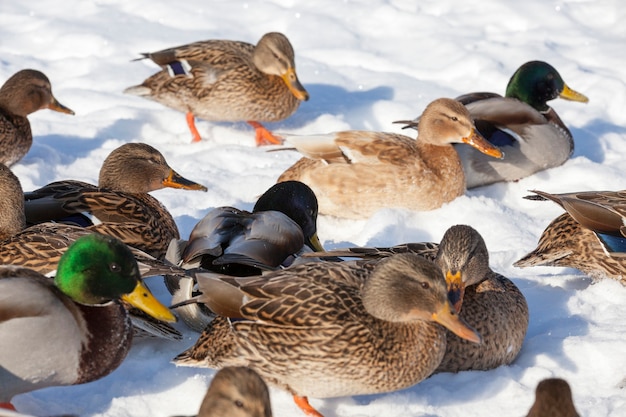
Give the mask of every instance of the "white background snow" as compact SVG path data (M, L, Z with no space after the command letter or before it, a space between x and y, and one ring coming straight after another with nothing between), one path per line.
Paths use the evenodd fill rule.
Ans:
M467 223L482 232L490 251L492 268L513 279L527 297L530 309L530 326L522 352L514 364L491 371L436 375L411 388L398 392L369 396L311 401L326 416L525 416L534 398L534 386L543 378L557 376L570 381L579 413L586 417L626 416L626 391L621 388L626 372L626 288L609 280L594 284L577 270L558 268L515 269L511 264L536 246L538 237L551 220L562 212L556 204L523 200L529 188L555 192L624 189L626 153L626 13L619 0L421 0L220 1L106 0L4 0L0 5L0 82L22 68L36 68L49 75L56 98L76 112L75 117L43 110L30 117L36 142L30 152L14 169L26 191L53 181L70 178L97 183L99 167L110 151L128 141L144 141L158 148L178 172L209 187L208 193L163 190L152 193L172 212L184 238L208 210L226 204L250 210L257 196L273 184L280 173L300 157L294 152L268 152L254 146L253 130L245 124L198 122L204 141L192 145L183 114L146 100L122 94L122 89L139 83L158 68L146 61L130 62L141 53L215 37L255 42L267 31L285 32L295 48L298 76L312 97L290 119L267 126L279 133L313 134L348 129L400 131L391 121L416 117L431 100L476 91L503 92L511 75L524 61L544 60L555 66L569 86L589 96L588 105L560 100L551 102L574 135L577 150L565 165L513 183L498 184L473 190L436 211L419 213L384 209L366 221L349 221L321 216L318 221L320 238L328 249L347 245L391 245L410 241L439 240L449 225ZM182 342L138 341L123 365L106 378L81 386L52 388L16 397L14 402L20 411L37 415L67 413L85 416L170 416L196 413L214 370L175 367L169 360L193 343L198 334L186 330ZM272 389L274 416L302 415L285 392ZM149 283L162 300L169 301L159 277Z

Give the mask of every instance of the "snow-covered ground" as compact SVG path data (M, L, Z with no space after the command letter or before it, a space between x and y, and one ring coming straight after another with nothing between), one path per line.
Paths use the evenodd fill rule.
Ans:
M280 174L300 157L294 152L268 152L254 146L253 131L245 124L197 122L204 141L192 145L183 114L142 99L122 94L124 88L137 84L158 69L147 61L131 62L140 53L205 39L222 38L255 42L267 31L282 31L295 47L298 76L312 97L290 119L267 126L279 133L313 134L348 129L400 131L391 121L416 117L431 100L476 91L503 92L510 76L524 62L537 59L552 63L570 86L591 98L588 104L559 101L551 102L574 135L577 150L565 165L519 181L476 189L435 211L419 213L384 209L364 222L319 217L319 235L327 249L348 245L390 245L410 241L439 240L449 225L468 223L481 232L490 251L492 268L512 278L528 298L531 317L525 346L515 364L490 371L437 375L409 389L382 395L310 401L326 416L524 416L533 401L536 382L553 375L569 380L581 416L620 416L625 414L626 338L626 288L609 280L590 286L590 280L575 270L558 268L515 269L511 264L535 247L539 234L562 210L553 203L523 200L529 188L555 192L625 188L626 130L626 69L624 58L626 43L625 11L619 0L425 0L382 0L297 2L293 0L240 1L83 0L4 0L0 5L0 83L22 68L40 69L50 77L56 97L77 113L74 117L43 110L30 117L36 142L29 154L13 168L26 191L55 180L72 178L96 183L101 162L111 150L128 141L144 141L158 148L178 172L209 187L208 193L167 190L153 192L173 213L184 238L209 209L226 204L250 210L257 196L273 184ZM20 411L37 415L67 413L85 416L166 416L196 413L214 370L175 367L169 360L193 343L198 335L181 327L185 336L181 342L139 341L121 367L104 379L80 386L52 388L16 397L14 402ZM272 389L274 416L301 415L286 393ZM165 302L168 296L158 277L149 283Z

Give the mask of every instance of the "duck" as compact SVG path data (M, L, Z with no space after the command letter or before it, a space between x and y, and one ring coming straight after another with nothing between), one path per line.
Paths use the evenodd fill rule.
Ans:
M123 92L156 101L166 106L186 113L187 122L192 135L192 142L202 141L195 124L195 116L210 121L234 122L245 121L255 128L256 145L271 144L280 144L281 140L266 129L260 122L273 122L285 119L294 113L302 101L308 101L309 95L298 79L295 68L295 55L291 43L283 33L270 32L263 35L256 45L233 40L209 40L196 42L151 53L143 53L141 59L147 58L162 67L161 71L146 79L142 84L128 88Z
M247 367L230 366L220 369L213 378L200 407L197 417L272 417L272 413L268 386L257 372Z
M480 345L468 342L451 332L447 333L446 351L442 360L433 373L450 372L454 373L469 370L488 370L513 363L521 351L529 323L529 309L525 297L518 287L509 279L491 269L489 265L489 254L484 240L478 231L469 225L452 225L444 234L440 243L430 242L405 243L389 247L354 247L335 249L330 251L304 254L324 259L329 255L338 257L361 258L363 263L374 263L393 255L403 253L414 253L437 264L446 280L449 298L461 318L481 335L483 341Z
M198 268L232 276L247 276L260 275L264 272L286 267L298 262L302 253L324 250L317 235L317 226L318 204L315 194L307 185L298 181L287 181L273 185L259 197L251 212L231 207L219 207L209 211L201 221L193 228L187 241L180 240L171 242L166 259L170 263L186 270ZM198 304L191 304L176 310L180 318L193 330L201 332L215 315ZM195 285L193 275L177 275L166 275L166 284L172 295L172 303L178 303L192 297Z
M529 61L520 66L509 80L504 97L494 93L469 93L456 98L468 108L470 114L482 136L502 150L504 157L500 159L489 158L470 148L462 146L455 146L462 162L467 188L471 189L499 182L517 181L540 171L559 166L566 162L573 153L574 145L572 134L553 108L546 103L556 98L560 98L577 102L588 103L587 97L569 87L554 67L543 61Z
M324 398L388 392L412 386L430 375L439 364L445 352L446 328L475 343L481 343L481 336L460 319L447 297L446 285L441 270L433 263L415 254L397 254L368 267L348 262L308 262L271 272L259 277L230 277L208 272L196 273L200 294L187 302L201 302L218 315L205 329L194 345L174 358L175 365L217 368L228 366L248 366L258 372L265 381L291 393L296 403L307 415L322 416L308 403L308 397Z
M581 417L576 409L573 401L571 388L566 380L559 378L548 378L539 382L536 388L535 395L535 400L526 417Z
M105 234L113 237L126 234L128 228L139 229L146 226L138 223L103 223L87 227L56 222L46 222L27 227L24 211L24 197L20 181L6 165L0 164L0 195L4 196L0 201L0 265L11 265L30 269L47 276L54 276L61 257L74 242L84 236L96 233ZM129 304L124 304L129 308L137 334L155 336L172 340L182 339L182 334L168 323L155 320ZM159 260L135 247L129 247L138 264L142 278L158 275L183 276L187 274L183 269Z
M626 202L626 191L586 191L556 194L532 189L533 195L525 198L533 200L549 200L555 202L567 211L554 219L541 234L537 247L514 263L514 266L522 268L533 266L551 266L575 268L587 275L594 281L605 279L614 279L626 285L626 230L623 223L626 216L623 207Z
M0 88L0 163L11 166L21 160L28 152L32 145L32 133L28 115L42 109L48 109L62 113L74 115L74 111L60 103L52 94L51 83L47 76L40 71L32 69L24 69L13 74Z
M115 238L98 234L92 234L78 239L61 258L54 281L30 269L12 265L0 267L0 402L7 408L14 396L47 387L80 384L100 379L116 369L128 354L132 340L132 330L127 310L121 305L120 300L125 300L155 318L169 322L177 321L171 311L154 298L141 281L136 261L127 246Z
M33 191L25 193L25 211L27 223L32 225L43 222L71 220L72 224L87 226L100 222L105 224L96 226L100 233L110 233L127 244L143 251L159 259L164 259L171 239L180 239L178 228L171 214L159 201L147 193L166 187L192 190L207 191L206 187L183 177L171 168L164 157L157 149L145 143L125 143L112 151L103 162L99 175L98 185L72 180L53 182ZM81 215L85 212L96 218L95 223Z
M417 211L434 210L464 194L465 184L463 170L457 153L450 143L466 143L495 158L502 158L502 152L482 138L476 129L467 109L458 101L447 98L440 98L430 103L424 110L419 122L417 141L401 134L366 131L347 131L315 136L287 136L284 143L306 155L280 175L277 182L292 180L302 181L311 187L319 199L319 213L343 218L362 219L368 218L381 208L398 207Z

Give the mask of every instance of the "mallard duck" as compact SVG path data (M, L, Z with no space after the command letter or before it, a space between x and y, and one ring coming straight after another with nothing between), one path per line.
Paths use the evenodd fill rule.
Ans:
M413 253L435 262L444 273L449 291L449 297L461 317L482 336L483 343L479 345L467 342L448 331L446 353L435 372L457 372L465 370L486 370L509 364L516 358L521 349L529 323L529 310L524 296L512 281L492 270L489 266L488 250L482 236L472 227L464 225L456 225L449 228L444 235L440 244L430 242L402 244L386 248L348 248L304 255L322 257L329 255L335 256L364 258L365 262L375 262L398 253Z
M289 266L301 252L324 250L318 238L316 225L318 210L317 200L312 190L306 185L297 181L288 181L273 185L257 201L251 213L231 207L222 207L212 210L194 227L187 242L172 243L166 259L173 264L189 269L200 267L204 269L232 276L242 276L259 275L263 272ZM200 333L215 316L195 303L178 309L179 315L186 324ZM178 275L165 280L173 297L173 304L191 298L194 287L193 277Z
M308 101L309 95L299 81L295 72L294 51L287 37L280 33L272 32L264 35L255 46L244 42L224 40L201 41L152 53L144 53L141 59L149 58L164 69L145 80L142 84L127 88L124 92L151 99L169 107L186 113L193 142L202 140L194 124L194 116L211 121L246 121L256 129L256 145L281 142L258 122L281 121L295 112L301 101Z
M196 273L201 294L191 301L203 303L218 315L203 332L195 345L173 359L177 365L206 367L249 366L257 371L266 381L289 391L302 409L310 415L321 416L308 403L307 396L321 398L387 392L411 386L428 377L440 362L445 352L446 334L444 326L466 339L480 344L481 337L463 323L448 300L442 272L435 264L414 254L399 254L377 263L372 267L346 262L311 262L272 272L260 277L235 278L209 273Z
M320 213L347 218L367 218L379 209L387 207L401 207L413 210L433 210L465 193L465 184L461 163L451 143L456 142L466 143L493 157L502 157L501 152L482 138L476 131L467 109L455 100L443 98L434 101L427 106L422 115L418 127L419 135L417 141L399 134L361 131L349 131L317 136L288 137L285 141L306 156L281 175L277 181L298 180L310 185L319 200Z
M472 188L497 182L518 180L542 170L562 165L572 155L574 148L574 142L571 134L554 109L547 105L547 101L559 98L587 103L589 98L567 87L559 73L550 65L541 61L530 61L521 66L513 75L508 83L504 97L494 93L472 93L456 98L467 107L480 133L489 141L502 150L504 157L498 160L486 157L479 152L464 146L456 146L463 165L467 188Z
M272 413L268 388L266 384L257 372L247 367L224 367L215 374L200 407L197 417L271 417Z
M125 357L131 345L132 331L127 311L117 301L121 298L158 319L173 322L175 318L169 310L155 299L141 282L137 265L129 249L119 240L99 234L92 234L77 240L60 260L54 281L26 268L5 266L0 269L0 402L8 404L15 395L47 387L85 383L101 378L116 369Z
M526 417L580 417L575 407L573 402L571 389L569 385L565 380L558 378L551 378L540 381L536 388L536 394L535 401Z
M536 195L527 198L534 199L551 200L562 206L567 211L551 222L543 232L535 249L513 264L518 267L541 266L555 266L575 268L595 279L612 278L626 284L626 228L623 223L626 216L624 208L626 201L626 191L595 191L554 194L533 190Z
M0 164L0 193L3 197L0 202L0 265L12 265L31 269L41 274L54 275L61 256L80 237L96 233L112 236L127 235L130 228L139 232L146 225L135 223L102 223L94 226L84 227L59 223L43 223L25 228L24 205L24 197L19 180L6 165ZM138 263L142 277L160 275L185 276L185 271L172 265L160 261L148 254L135 248L129 247ZM183 335L167 323L155 321L128 305L131 310L133 321L138 332L171 339L180 339Z
M0 163L10 166L22 159L32 147L32 132L27 116L36 111L47 108L61 113L74 114L72 110L59 103L52 93L50 82L46 75L39 71L29 69L19 71L9 78L0 88Z
M164 257L171 239L180 239L178 229L173 218L166 208L147 192L167 187L206 191L206 187L182 177L170 167L162 154L150 145L142 143L127 143L113 150L105 160L100 171L98 186L73 180L54 182L34 191L25 194L26 203L25 208L27 223L37 223L65 219L69 216L87 212L108 225L97 226L99 232L107 234L106 229L112 230L113 235L127 244L144 251L159 259ZM114 226L110 223L121 223Z

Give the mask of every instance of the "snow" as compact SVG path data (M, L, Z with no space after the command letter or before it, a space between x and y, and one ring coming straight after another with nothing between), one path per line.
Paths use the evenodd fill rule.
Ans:
M611 280L593 284L579 271L563 268L513 268L512 263L534 248L543 229L562 211L555 203L522 200L530 188L555 192L624 189L626 148L626 68L623 61L626 33L622 3L616 0L422 0L322 0L304 3L292 0L226 1L101 0L97 1L5 0L0 6L0 81L23 68L36 68L49 75L56 98L77 113L74 117L43 110L30 116L35 142L29 154L13 168L27 191L56 180L71 178L96 183L100 165L111 150L128 141L144 141L158 148L177 172L210 188L207 193L166 189L152 193L172 212L184 238L208 210L225 204L251 210L257 196L271 186L279 175L300 157L294 152L267 152L254 146L254 133L247 124L197 122L204 141L192 145L183 114L146 100L121 93L126 87L138 84L158 68L146 61L130 62L141 53L215 37L255 42L267 31L281 31L289 37L295 49L298 76L312 97L290 119L266 125L278 133L315 134L347 129L364 129L402 132L392 121L416 117L431 100L476 91L503 92L509 78L522 62L545 59L559 71L568 85L591 98L588 105L560 100L551 103L574 134L576 149L572 158L564 165L515 182L476 189L435 211L418 213L386 208L363 222L320 217L317 231L326 248L354 245L391 245L410 241L439 240L449 226L460 223L470 224L482 234L490 251L492 268L512 279L526 295L530 309L530 325L524 347L514 364L489 371L437 375L400 392L358 397L310 400L326 416L524 416L533 401L536 383L553 375L569 380L579 414L586 417L623 415L626 403L624 390L626 327L626 288ZM195 414L214 370L176 367L169 360L195 342L197 334L181 327L185 338L180 342L138 341L123 364L109 376L85 385L45 389L16 397L13 402L21 412L37 415L74 414L85 416L162 416ZM271 389L274 415L302 415L285 391ZM150 286L165 303L169 297L159 278L150 279Z

